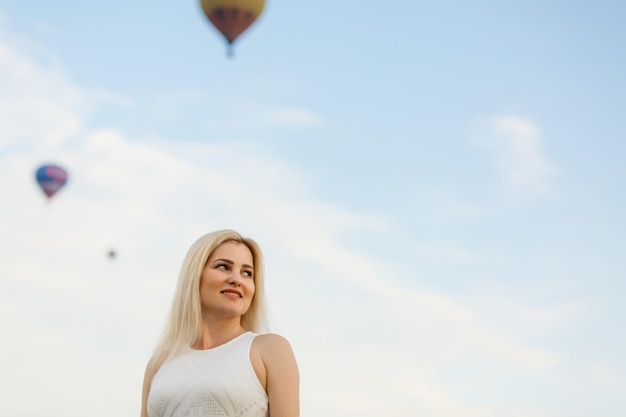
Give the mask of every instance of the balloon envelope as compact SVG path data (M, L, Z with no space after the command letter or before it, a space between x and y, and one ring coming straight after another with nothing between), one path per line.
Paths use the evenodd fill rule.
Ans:
M265 4L265 0L200 0L201 6L205 15L216 28L226 39L228 44L232 44L244 31L254 23L264 9Z
M59 166L50 164L48 165L43 165L38 168L36 172L36 180L39 185L48 198L52 198L55 194L59 190L64 186L67 181L68 176L66 171Z

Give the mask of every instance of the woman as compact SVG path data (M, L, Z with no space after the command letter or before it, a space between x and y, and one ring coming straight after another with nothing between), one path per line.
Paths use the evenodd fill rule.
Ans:
M265 322L263 276L263 258L259 247L255 242L231 230L221 230L203 236L191 246L182 265L169 319L163 336L147 366L144 378L141 417L224 416L253 417L299 417L299 372L291 346L284 337L274 334L262 334Z

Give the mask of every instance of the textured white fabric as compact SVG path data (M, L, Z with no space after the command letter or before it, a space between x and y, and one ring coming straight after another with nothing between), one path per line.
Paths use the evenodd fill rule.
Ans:
M256 334L251 332L247 332L221 346L205 350L194 350L190 348L181 354L165 362L153 378L147 404L149 417L268 417L268 398L257 377L250 359L250 347Z

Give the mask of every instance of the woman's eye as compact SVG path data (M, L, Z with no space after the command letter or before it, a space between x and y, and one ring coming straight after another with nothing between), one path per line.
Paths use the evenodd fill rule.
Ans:
M221 269L228 270L228 265L224 264L220 264L216 266L218 267L216 268Z
M251 271L243 271L243 275L244 275L251 278L253 276L253 272Z

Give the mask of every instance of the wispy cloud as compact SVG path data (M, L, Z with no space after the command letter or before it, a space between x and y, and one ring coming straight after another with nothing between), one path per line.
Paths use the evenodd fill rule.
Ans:
M414 247L414 258L421 262L449 263L454 264L476 264L481 261L481 257L478 253L460 246L455 243L442 243L436 242L434 243L427 243L419 244Z
M131 108L137 103L130 96L123 94L118 93L108 90L102 88L98 88L90 91L89 92L90 99L94 101L95 103L108 104L124 108Z
M208 108L212 109L210 113L206 114L204 125L207 131L216 131L227 134L248 134L261 135L267 132L273 132L279 130L301 130L318 129L325 126L326 122L322 114L313 109L297 106L277 105L257 100L246 99L239 97L231 97L228 99L224 98L217 102L208 101L202 104Z
M266 116L268 122L274 126L286 128L306 128L319 126L322 122L320 115L310 110L299 108L279 108L267 111Z
M68 81L60 68L56 67L41 68L31 59L20 54L14 49L5 44L0 43L0 148L18 142L23 142L40 146L54 146L82 129L81 106L84 102L84 94Z
M200 91L176 91L178 92L162 93L154 95L146 105L151 113L158 119L173 120L181 117L189 109L193 107L197 107L202 104L206 98L204 93Z
M424 203L424 216L429 222L444 223L454 223L467 221L478 217L484 214L485 209L478 204L473 202L462 201L457 197L450 193L443 193L438 191L426 197Z
M528 196L545 195L552 190L552 180L556 170L556 166L547 155L539 127L530 119L514 116L497 116L479 125L472 134L471 144L486 151L497 169L503 184L511 195L518 196Z

